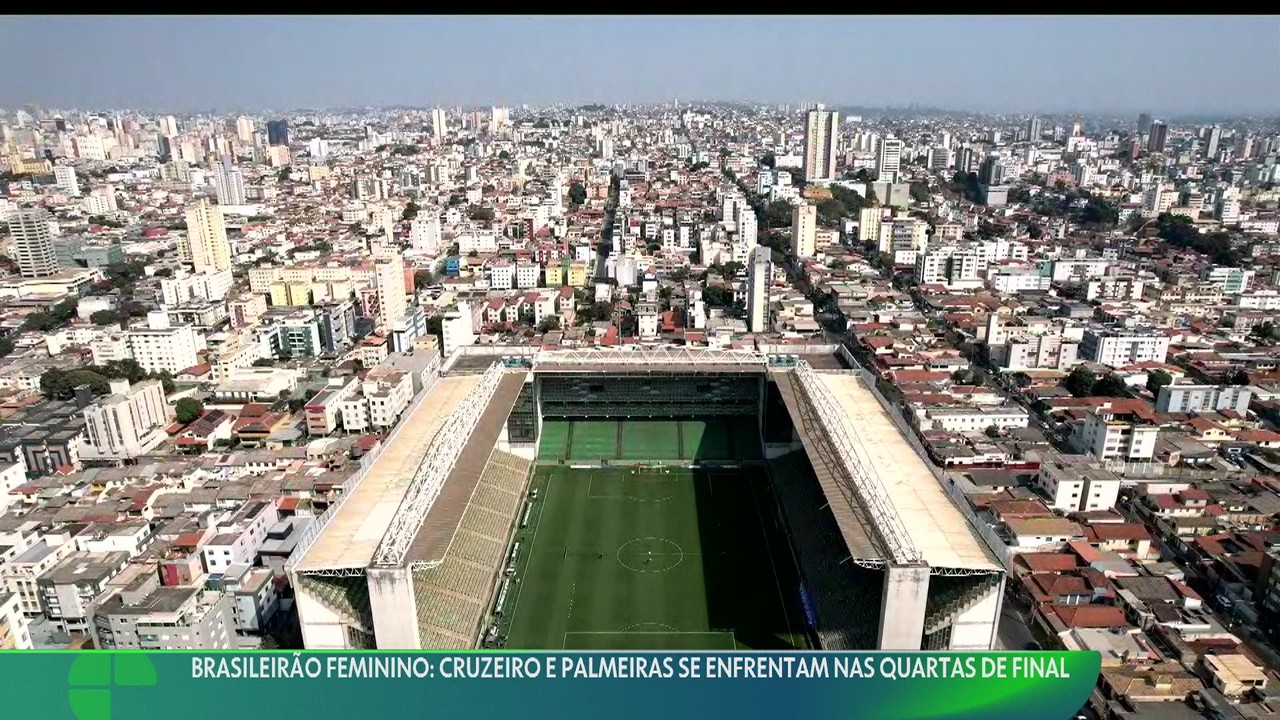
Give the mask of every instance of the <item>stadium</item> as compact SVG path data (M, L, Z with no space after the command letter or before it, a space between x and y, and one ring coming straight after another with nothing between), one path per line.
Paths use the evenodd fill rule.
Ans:
M788 352L635 347L622 349L557 350L474 348L503 354L459 353L427 369L425 386L398 425L301 541L288 564L306 648L433 648L748 650L799 649L985 650L993 647L1003 593L1004 571L952 502L938 477L898 427L864 371L839 346Z

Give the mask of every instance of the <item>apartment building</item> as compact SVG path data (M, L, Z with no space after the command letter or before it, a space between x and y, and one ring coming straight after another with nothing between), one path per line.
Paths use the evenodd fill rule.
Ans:
M147 372L163 371L176 374L199 363L198 352L204 348L203 338L190 326L171 326L168 314L163 312L150 312L147 317L148 328L130 330L125 333L130 355Z
M1227 385L1169 384L1160 388L1155 407L1158 412L1167 413L1215 412L1225 410L1232 410L1243 416L1247 414L1248 408L1252 398L1252 392L1247 386Z
M1112 508L1117 501L1121 483L1119 476L1099 465L1091 456L1049 453L1042 460L1036 484L1047 498L1049 507L1066 513L1098 511Z
M89 634L92 626L90 610L94 602L107 587L108 582L125 568L130 556L125 552L92 553L86 552L77 552L70 555L40 576L37 580L37 589L43 613L58 631L70 634Z
M91 609L91 626L96 648L108 649L177 650L224 650L236 647L234 630L235 624L231 597L219 591L198 585L165 586L160 584L160 575L154 564L132 565L121 574L122 582L112 583L113 587Z
M1091 328L1084 331L1080 346L1080 355L1086 359L1113 367L1120 367L1143 362L1165 363L1167 356L1170 338L1155 331L1134 331L1127 329L1109 329Z
M1159 426L1149 407L1140 400L1113 400L1101 406L1089 408L1076 440L1077 447L1083 452L1099 460L1150 460L1154 455L1156 441L1159 431Z
M215 525L216 535L201 548L206 572L210 574L221 574L230 566L236 564L253 565L257 551L266 539L268 529L278 520L278 512L274 503L264 500L250 500L228 517Z
M152 451L166 439L165 428L169 421L169 407L166 402L162 383L158 380L146 380L131 386L127 380L111 380L111 394L97 399L84 410L86 428L84 444L80 451L81 460L88 461L126 462L142 456Z
M19 600L16 594L4 592L0 587L0 650L16 649L21 650L28 650L34 648L28 625L27 619L22 612Z

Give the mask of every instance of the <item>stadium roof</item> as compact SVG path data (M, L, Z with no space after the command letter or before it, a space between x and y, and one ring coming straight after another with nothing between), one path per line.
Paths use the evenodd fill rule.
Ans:
M442 560L458 529L463 513L472 497L525 381L524 373L507 373L501 380L449 476L410 546L406 562L438 562Z
M341 506L297 564L296 571L300 573L347 568L366 568L370 563L436 433L467 394L481 380L478 375L441 378L400 423L394 436L378 456L362 481Z
M845 373L819 373L818 377L844 412L848 428L857 439L872 472L877 475L913 544L930 567L1001 570L1001 569L967 520L954 505L926 462L905 438L870 390L863 386L857 375Z

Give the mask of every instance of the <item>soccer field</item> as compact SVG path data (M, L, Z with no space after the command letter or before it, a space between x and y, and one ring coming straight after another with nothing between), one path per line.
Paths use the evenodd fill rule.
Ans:
M516 531L520 548L512 591L504 609L508 649L807 649L793 562L778 527L771 493L763 468L706 470L683 468L633 468L581 469L543 466L535 472L531 487L538 490L527 526Z

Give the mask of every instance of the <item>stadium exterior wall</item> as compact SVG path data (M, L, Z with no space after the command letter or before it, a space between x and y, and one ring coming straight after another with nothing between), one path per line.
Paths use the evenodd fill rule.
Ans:
M316 599L310 592L301 591L294 593L303 639L303 646L308 649L340 650L349 648L346 629L349 623Z
M925 621L926 607L928 596L930 569L926 566L891 566L886 566L886 578L883 589L880 619L880 628L877 650L920 650Z
M408 567L379 568L371 567L368 572L369 601L374 623L374 633L378 649L395 649L400 650L417 649L420 645L416 604L411 576Z

